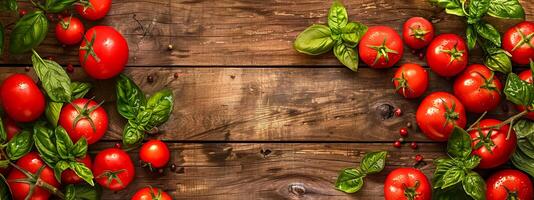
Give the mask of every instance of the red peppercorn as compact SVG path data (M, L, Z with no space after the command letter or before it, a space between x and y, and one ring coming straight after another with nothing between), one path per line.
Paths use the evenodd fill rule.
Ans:
M114 147L118 149L120 149L122 147L121 143L115 143Z
M177 72L174 73L174 78L177 79L175 78L179 78L179 73Z
M394 111L394 115L398 117L402 115L402 110L400 108L396 108Z
M397 148L400 148L401 146L401 142L397 140L397 141L394 142L393 146Z
M19 14L21 17L27 14L27 10L23 9L19 9Z
M415 142L411 142L410 147L415 150L416 149L418 148L418 144Z
M74 72L74 68L72 64L68 64L66 68L66 71L70 73L73 73Z
M399 130L399 134L403 137L407 137L408 135L408 129L404 127Z
M423 160L423 156L419 154L418 153L415 157L415 161L418 162L424 161Z
M31 67L27 66L25 68L26 73L27 71L28 73L31 69Z

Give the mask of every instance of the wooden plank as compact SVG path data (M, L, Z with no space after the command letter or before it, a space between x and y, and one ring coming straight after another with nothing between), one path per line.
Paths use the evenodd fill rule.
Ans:
M330 53L324 56L312 57L300 54L293 50L292 43L297 34L313 23L325 23L330 3L323 0L275 0L264 1L242 0L223 0L213 1L191 0L166 1L152 0L140 1L134 0L115 0L108 16L102 20L92 24L111 25L124 34L129 43L130 49L129 65L142 66L167 65L180 66L272 66L281 65L299 66L303 65L316 66L332 65L339 66L338 62ZM345 1L351 20L359 21L370 26L377 25L388 25L400 31L403 22L414 15L433 19L438 33L453 33L464 34L465 24L460 18L446 14L426 1L398 0L394 1L380 0L362 0L360 1ZM62 63L79 63L77 47L62 48L55 39L52 29L47 38L37 50L46 56L53 56ZM9 55L0 62L6 64L29 63L28 55ZM534 5L532 0L522 0L521 2L527 12L527 20L534 20L533 10ZM501 32L517 22L511 21L491 20ZM0 21L4 24L15 22L16 14L0 13ZM423 63L407 49L401 63L410 62ZM470 58L472 62L481 62L480 52L474 52ZM175 47L172 51L167 50L169 43ZM13 26L8 26L8 32Z
M165 87L172 89L175 97L175 106L169 121L160 128L166 133L160 137L165 140L192 141L360 141L364 142L381 141L393 141L399 138L398 130L409 122L415 126L415 112L420 100L406 100L394 93L394 89L390 79L393 75L393 70L382 70L362 69L356 74L344 68L182 68L134 67L124 71L149 94ZM98 81L90 80L95 86L92 93L98 100L106 100L105 108L110 115L110 128L104 139L111 140L120 139L125 121L116 113L114 80ZM431 73L431 82L429 91L451 91L451 82ZM503 102L503 107L492 112L490 116L502 118L516 111ZM23 68L0 68L0 81L13 72L24 72ZM410 140L427 141L427 139L412 127ZM88 80L81 68L77 68L72 76L76 80ZM394 117L392 113L396 107L403 109L403 117ZM153 76L153 83L147 82L147 76ZM476 118L477 114L470 117Z
M171 160L177 167L176 173L168 170L162 175L151 174L140 168L136 168L136 177L133 182L126 190L114 193L109 191L104 192L103 199L129 199L137 189L150 185L161 188L168 193L175 199L383 199L383 183L388 173L394 169L401 167L413 167L415 163L414 159L415 155L420 154L425 158L426 165L422 164L422 171L430 178L433 171L432 160L436 158L445 156L443 145L434 143L422 144L420 149L415 151L407 147L400 149L395 148L388 144L339 144L281 143L247 144L218 143L206 144L185 144L173 143L168 145L172 152ZM378 174L368 176L365 180L365 184L361 191L355 194L345 194L335 189L334 184L339 171L345 168L358 166L365 152L384 150L389 151L385 170ZM130 152L134 161L138 160L138 152ZM98 145L95 149L113 146L107 143Z

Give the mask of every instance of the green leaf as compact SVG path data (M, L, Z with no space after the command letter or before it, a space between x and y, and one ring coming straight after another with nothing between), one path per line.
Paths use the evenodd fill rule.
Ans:
M529 120L522 119L518 121L513 125L513 129L518 137L520 138L524 138L529 136L530 135L534 135L534 122Z
M528 138L521 138L523 139L518 139L517 146L516 150L520 150L521 151L531 159L534 159L534 144L528 140L531 140Z
M377 151L379 152L375 152L367 153L362 160L362 162L360 166L361 171L366 174L378 173L384 169L387 155L387 151Z
M91 187L91 186L76 184L78 185L67 185L64 192L66 197L65 199L68 200L99 200L101 195L101 187L98 185L94 186L96 187Z
M174 103L172 91L168 89L163 90L159 91L152 95L147 101L146 110L150 110L151 114L151 119L150 117L149 125L152 127L158 126L162 124L168 120L172 112L173 108L173 101Z
M340 32L347 24L348 22L348 16L347 12L345 8L340 2L336 0L333 3L329 10L328 17L328 25L332 30Z
M5 144L3 143L7 141L7 133L4 127L4 124L1 117L0 118L0 144Z
M62 172L69 168L70 166L68 162L63 160L60 160L53 166L54 174L57 181L61 183L61 178Z
M59 118L60 113L63 106L63 103L51 101L48 101L45 111L45 114L46 118L50 124L54 126L54 127L57 126Z
M436 165L436 170L434 171L434 175L432 180L432 184L434 188L440 188L443 186L444 182L443 176L447 171L448 170L456 165L454 161L454 160L446 158L447 159L441 158L440 159L436 159L434 164Z
M38 123L34 125L33 133L33 137L35 142L35 145L41 157L48 165L52 167L60 160L59 155L57 152L57 149L55 145L55 141L52 141L55 139L54 132L53 130L49 129L43 125Z
M123 144L124 144L128 146L132 146L140 144L144 138L145 135L143 131L134 126L129 122L125 127L123 131L123 138L122 136Z
M486 22L482 21L478 22L479 23L474 24L475 29L477 33L477 35L479 35L487 40L491 42L496 46L500 47L501 45L501 39L500 34L497 29L490 24Z
M72 149L74 145L72 141L66 131L62 126L57 126L55 130L55 137L56 147L59 157L65 160L69 160L75 158L71 154L70 150Z
M464 159L462 159L462 163L464 166L466 168L470 170L471 170L477 167L479 164L481 160L481 158L477 156L473 155L470 156Z
M24 16L18 20L10 36L10 41L9 48L10 52L14 54L18 54L27 52L36 47L43 41L47 34L48 28L48 22L47 18L44 13L40 11L35 11L37 12L30 13Z
M474 199L477 200L484 200L485 198L486 186L484 180L480 175L475 172L469 172L464 178L462 182L463 188L466 193Z
M465 173L463 169L457 166L454 166L445 171L442 178L443 180L443 184L440 189L444 189L452 186L458 183L462 182L465 176Z
M477 39L477 35L475 30L474 29L473 25L470 24L467 26L466 35L468 46L469 49L474 49L476 45Z
M524 19L525 17L525 13L523 8L519 2L518 0L491 0L491 3L488 12L489 15L494 17L508 19Z
M363 173L358 169L351 168L347 168L340 172L335 184L336 189L337 189L346 193L354 193L359 191L363 186L364 182L363 181L364 176L365 178L365 174Z
M70 150L71 153L74 157L79 158L84 157L87 153L88 145L87 141L85 137L82 137L74 144Z
M358 69L358 63L359 61L358 52L352 48L349 47L343 44L339 44L334 47L334 53L335 55L341 63L353 71L357 71Z
M145 131L150 129L154 127L150 125L150 124L152 116L152 110L148 109L144 109L138 113L135 120L130 120L129 123L130 124L134 127L141 131Z
M44 7L47 12L54 13L58 13L63 11L70 7L75 3L79 1L80 0L46 0L45 6Z
M512 164L517 168L530 175L530 176L534 176L534 159L531 158L523 152L522 152L519 147L514 153L511 158Z
M0 22L0 55L2 55L4 47L4 37L5 31L4 33L4 28Z
M446 13L449 14L460 16L465 16L465 13L462 8L462 4L466 1L464 0L462 2L459 0L429 0L430 2L435 4L440 7L445 9Z
M18 10L18 6L16 0L0 0L0 10L16 11Z
M92 171L82 163L76 162L70 162L70 167L78 176L84 180L89 184L92 186L94 186L93 178L94 178Z
M445 189L437 188L435 188L432 193L432 199L435 200L472 200L472 198L467 195L464 191L462 184L457 184L453 186Z
M516 74L512 73L510 73L507 78L507 81L504 90L504 92L508 100L517 105L522 105L529 106L533 104L534 98L534 85L528 83L520 79Z
M57 102L70 102L72 93L71 88L71 81L65 70L61 66L55 62L50 60L45 60L40 57L37 52L33 51L32 62L36 73L42 83L44 89L47 95L52 101Z
M330 28L324 25L316 25L316 24L309 27L305 30L299 34L294 42L294 47L298 52L310 55L319 55L327 52L331 50L335 43L331 36L331 32Z
M471 143L472 142L471 138L467 132L461 128L456 126L455 126L449 138L447 146L447 150L448 154L452 157L466 158L467 157L471 154L472 150Z
M70 99L75 99L82 98L87 94L92 87L93 86L89 83L81 82L71 82L71 90L72 98Z
M344 43L350 47L354 48L358 44L360 40L367 31L368 27L363 24L356 22L349 22L342 30L342 32L341 37Z
M146 99L144 94L134 82L130 78L122 74L118 77L116 91L117 95L117 109L119 113L122 116L127 119L135 119L139 111L140 107L146 105Z
M11 194L10 187L8 187L8 184L6 178L5 179L4 175L0 174L0 199L5 200L7 200L12 199Z
M490 48L488 49L487 50L487 54L485 58L484 63L487 67L493 71L501 72L505 74L511 73L512 69L512 64L510 58L509 53L501 49L497 48Z
M17 160L25 155L30 152L32 147L33 147L33 141L31 132L26 130L24 130L17 134L7 143L6 152L10 160Z
M489 8L490 0L470 0L469 3L469 11L468 22L469 24L473 24L479 21L481 17L485 15L487 12Z

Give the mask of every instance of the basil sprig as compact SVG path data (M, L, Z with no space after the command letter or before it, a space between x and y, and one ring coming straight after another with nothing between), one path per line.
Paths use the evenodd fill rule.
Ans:
M360 40L367 30L367 26L357 22L349 22L346 8L338 1L334 1L328 13L328 26L319 24L312 25L298 35L294 43L294 47L298 52L310 55L319 55L328 52L332 50L337 59L344 65L353 71L357 71L359 58L358 53L354 48L356 47Z
M346 193L354 193L359 191L363 186L364 182L364 178L369 174L373 174L381 172L384 169L387 155L387 151L380 151L376 152L372 152L365 155L359 167L360 168L347 168L340 172L335 184L335 188Z

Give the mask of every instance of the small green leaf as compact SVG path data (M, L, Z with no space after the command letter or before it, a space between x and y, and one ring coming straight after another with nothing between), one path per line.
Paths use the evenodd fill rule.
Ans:
M356 22L349 22L342 30L342 32L341 37L344 43L350 47L354 48L358 44L360 40L367 31L368 27L363 24Z
M513 125L513 129L518 137L521 138L525 138L531 135L534 135L534 122L529 120L522 119L518 121Z
M504 90L504 92L508 100L517 105L523 105L528 106L533 105L534 99L534 85L528 83L520 79L516 74L512 73L510 73L507 78L507 81Z
M55 62L50 60L45 60L40 57L37 52L33 51L32 59L33 67L37 75L41 81L44 89L47 95L52 101L57 102L70 102L72 93L71 88L71 81L65 70L61 66Z
M464 191L462 184L457 184L453 186L445 189L437 188L435 188L432 193L432 199L435 200L473 200L472 198L467 195Z
M534 165L531 163L534 163L534 159L530 157L523 152L522 152L521 148L517 148L511 158L512 164L517 168L527 173L531 176L534 176Z
M363 173L358 169L351 168L347 168L340 172L335 184L336 189L337 189L346 193L354 193L359 191L363 186L364 182L363 181L364 176L365 178L365 174Z
M18 54L27 52L36 47L43 41L47 34L48 28L48 21L46 15L41 11L37 11L25 15L20 19L18 20L10 36L10 40L9 48L10 52L14 54Z
M475 30L474 29L473 25L468 25L466 31L466 36L469 50L470 49L474 49L476 45L477 39L477 35Z
M80 0L46 0L45 6L44 7L47 12L54 13L58 13L63 11L70 7L75 3L79 1Z
M383 170L384 169L387 155L387 151L377 151L379 152L375 152L367 153L362 160L362 162L360 166L361 171L366 174L370 174L377 173Z
M145 135L143 131L138 129L129 122L125 127L123 131L123 137L122 139L124 144L128 146L132 146L140 144L144 138Z
M34 125L33 133L33 137L35 142L35 145L41 157L49 166L53 167L60 159L55 145L55 141L52 141L55 139L54 132L54 131L44 126L43 124L38 123Z
M434 175L432 180L432 184L434 188L440 188L443 186L444 182L443 176L448 170L456 165L455 161L451 159L447 159L442 158L434 160L434 164L436 165L436 170L434 171Z
M93 178L94 178L92 171L82 163L76 162L70 162L70 167L78 176L84 180L89 184L92 186L94 186Z
M510 73L512 70L512 64L510 58L509 53L501 49L497 48L491 48L487 49L487 54L485 58L484 63L489 69L506 74Z
M57 126L55 130L55 137L56 147L58 154L61 158L65 160L69 160L74 158L71 153L73 152L69 151L72 149L74 145L72 141L64 128L60 126Z
M477 200L483 200L485 199L486 187L484 180L480 175L475 172L470 172L464 178L462 182L463 187L465 192L474 199Z
M79 82L71 82L71 90L72 98L70 99L75 99L82 98L87 94L92 87L93 86L89 83Z
M54 172L55 177L57 181L61 183L61 178L62 172L69 168L70 166L68 162L63 160L60 160L53 166Z
M174 103L172 91L168 89L163 90L159 91L152 95L147 101L146 110L149 110L151 113L149 124L150 128L152 127L159 126L168 120L172 112L173 108L173 103Z
M77 158L80 158L86 156L88 147L88 145L87 141L85 137L82 137L73 145L70 151L73 156Z
M0 118L0 144L2 144L7 141L7 133L4 127L4 124L1 117Z
M518 0L491 0L490 6L488 12L489 15L494 17L506 19L524 19L525 17L525 13L523 8L519 2Z
M130 78L125 75L121 74L117 80L116 95L117 93L117 109L119 113L125 118L130 120L135 118L138 114L140 107L145 106L146 104L146 99L144 93L140 89Z
M428 0L432 3L440 7L445 9L446 13L459 16L464 16L467 14L463 11L462 7L462 5L465 1L466 0L459 1L461 0Z
M442 178L443 180L443 184L440 189L444 189L452 186L458 183L462 182L465 176L465 173L463 169L459 167L455 166L452 167L445 171Z
M6 151L8 158L13 161L17 160L25 155L30 152L34 142L33 141L31 132L26 130L24 130L14 136L7 144Z
M343 28L347 25L348 21L348 16L347 12L345 8L339 1L335 0L329 10L328 17L328 26L333 30L338 31L336 32L341 32L342 28Z
M466 158L467 157L471 154L472 150L471 143L472 142L471 138L467 132L461 128L456 126L455 126L449 138L447 146L447 150L448 154L452 157Z
M352 48L349 47L344 44L339 44L334 47L334 53L335 55L341 63L353 71L357 71L358 69L358 63L359 61L358 52Z
M45 114L46 118L50 124L54 126L54 127L57 126L59 118L60 113L63 106L63 103L56 102L52 101L48 101L45 111Z
M77 184L78 185L67 185L64 192L66 197L65 199L68 200L99 200L101 195L101 187L98 185L93 186L95 187L90 186Z
M479 164L481 160L481 158L477 156L473 155L470 156L464 159L462 159L462 163L464 166L466 168L470 170L471 170L477 167Z
M490 24L486 22L482 21L478 22L479 23L474 24L475 29L477 33L477 35L479 35L489 41L490 41L496 46L500 47L501 45L501 39L500 34L497 29Z
M335 43L331 36L332 34L330 28L324 25L318 25L316 24L309 27L298 35L294 43L294 47L298 52L310 55L318 55L331 51Z
M487 12L489 8L490 0L470 0L469 3L469 10L468 23L472 24L478 22L482 16L484 16Z

